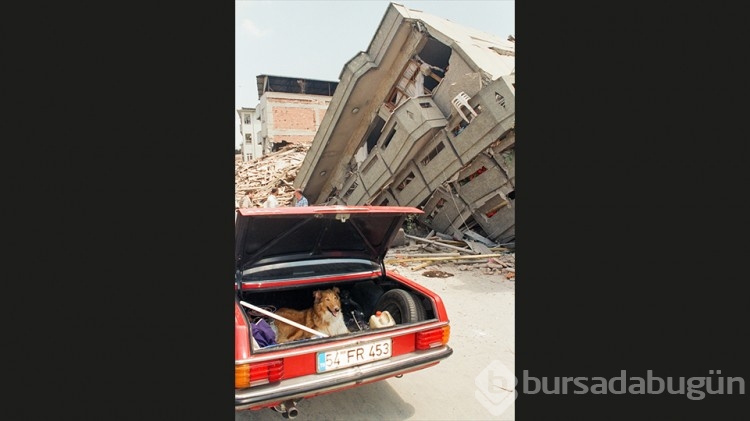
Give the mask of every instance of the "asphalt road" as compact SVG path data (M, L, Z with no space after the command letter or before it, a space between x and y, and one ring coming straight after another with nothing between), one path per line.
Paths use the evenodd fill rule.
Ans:
M402 267L389 267L438 293L445 303L451 325L450 345L454 350L454 354L436 366L394 378L300 401L297 406L299 413L295 421L325 420L514 420L513 382L515 354L514 316L515 302L515 282L498 275L484 275L478 270L462 270L458 267L447 264L429 269L438 269L455 275L444 278L431 278L420 275L426 270L413 271ZM258 420L280 421L286 418L269 408L258 411L235 412L235 421Z

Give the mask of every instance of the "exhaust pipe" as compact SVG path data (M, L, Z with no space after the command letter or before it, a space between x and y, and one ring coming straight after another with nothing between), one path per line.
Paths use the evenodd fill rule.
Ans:
M293 400L288 400L273 408L276 411L281 413L285 417L283 418L293 419L297 417L299 413L298 409L296 407L296 402Z

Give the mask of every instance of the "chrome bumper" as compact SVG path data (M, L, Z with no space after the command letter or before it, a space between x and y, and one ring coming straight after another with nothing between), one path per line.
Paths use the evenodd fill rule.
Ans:
M384 379L410 371L426 367L450 356L454 352L448 345L428 350L418 351L384 360L339 370L328 373L313 374L286 380L275 383L243 389L235 391L235 410L242 410L254 407L291 399L296 400L308 396L366 382Z

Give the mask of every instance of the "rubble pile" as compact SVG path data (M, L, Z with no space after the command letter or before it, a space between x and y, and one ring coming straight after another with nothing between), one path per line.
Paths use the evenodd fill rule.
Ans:
M235 160L235 204L239 204L243 195L249 190L253 192L253 201L256 206L261 206L270 192L271 188L275 187L279 189L276 195L280 206L290 206L293 202L293 183L309 147L305 145L290 144L277 151L269 153L258 159L243 162L238 154Z
M510 281L515 281L515 249L499 246L489 247L470 241L445 240L438 236L429 235L423 238L407 235L405 236L411 240L411 244L391 248L385 256L384 263L392 267L407 267L413 271L428 269L423 275L431 277L438 273L440 277L451 276L450 272L445 272L451 268L462 271L471 270L479 270L484 275L499 275Z
M442 277L453 276L448 270L479 270L485 275L498 275L510 280L515 280L515 252L513 247L487 245L478 241L447 239L445 235L437 235L432 231L421 236L405 234L408 244L390 248L383 262L392 267L407 267L413 270L427 269L424 276L433 277ZM280 206L291 206L293 202L293 184L309 146L292 144L255 160L243 162L238 155L235 162L235 200L237 205L247 190L252 191L255 205L260 207L274 186L278 188L277 198Z

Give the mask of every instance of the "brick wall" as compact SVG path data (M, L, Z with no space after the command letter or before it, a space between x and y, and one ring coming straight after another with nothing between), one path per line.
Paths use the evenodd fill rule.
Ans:
M274 128L276 130L309 130L314 131L317 129L316 120L316 110L309 108L298 108L284 107L276 103L272 111Z

